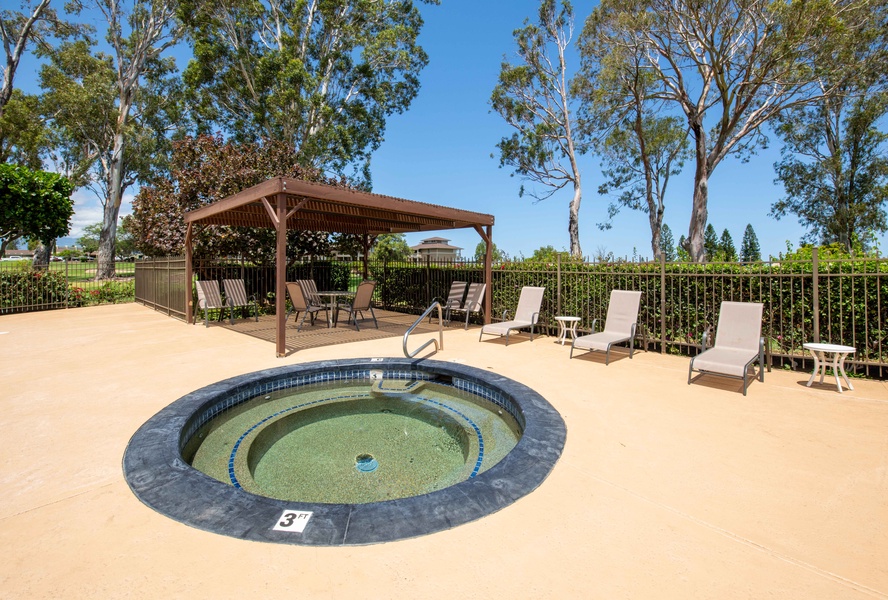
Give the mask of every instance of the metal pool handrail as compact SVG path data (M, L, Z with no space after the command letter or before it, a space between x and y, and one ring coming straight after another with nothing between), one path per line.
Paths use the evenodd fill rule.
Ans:
M443 338L443 326L442 305L437 301L433 302L406 332L403 338L403 349L404 353L407 358L413 358L426 347L434 342L436 352L444 349ZM440 345L435 338L429 340L412 353L408 352L407 345L408 337L414 330L436 307L438 310L439 331Z

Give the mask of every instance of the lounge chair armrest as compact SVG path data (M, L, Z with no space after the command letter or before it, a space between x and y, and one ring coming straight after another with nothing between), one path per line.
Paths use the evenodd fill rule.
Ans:
M702 341L702 351L707 349L712 332L712 326L708 326L703 332Z
M596 318L597 319L593 319L591 326L591 332L589 333L593 334L597 332L597 322L600 320Z
M507 320L508 310L504 310L502 314L502 318L501 319L502 321L506 321Z
M533 324L536 324L538 321L540 312L535 312L532 314L532 318L531 320Z

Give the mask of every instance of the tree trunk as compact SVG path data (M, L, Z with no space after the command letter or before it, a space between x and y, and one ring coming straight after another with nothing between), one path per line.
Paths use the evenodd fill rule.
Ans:
M689 226L689 232L685 249L689 254L692 261L700 263L705 261L704 234L708 218L708 183L709 167L706 146L706 135L702 124L692 124L692 128L695 139L695 158L696 164L691 218Z
M52 251L55 245L55 241L54 240L48 243L41 242L35 251L31 268L43 270L47 269L49 264Z
M582 197L579 177L579 173L575 173L574 188L574 195L570 203L569 214L569 222L570 252L572 257L581 260L583 257L579 237L578 216Z
M662 216L662 211L649 211L649 222L652 236L651 241L651 246L654 260L659 260L660 254L662 253L661 242Z
M114 147L110 167L110 176L109 197L106 202L103 213L103 222L99 240L97 272L95 276L97 280L114 278L116 274L115 266L116 236L117 222L122 200L123 187L122 182L123 173L124 137L121 129L115 135Z

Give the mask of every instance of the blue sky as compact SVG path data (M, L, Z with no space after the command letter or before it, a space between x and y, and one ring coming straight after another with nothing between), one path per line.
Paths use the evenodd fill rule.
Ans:
M429 55L429 64L421 75L422 88L407 113L390 116L383 145L372 158L373 191L383 194L493 214L497 220L493 232L495 245L512 256L530 256L537 247L550 245L560 250L569 248L567 221L571 189L564 190L542 203L517 195L522 182L506 168L499 168L496 145L501 138L512 134L504 120L490 109L489 99L504 55L514 61L513 31L527 18L535 19L539 0L443 0L440 6L420 4L425 21L420 43ZM768 216L771 204L782 196L782 187L774 184L774 164L779 158L780 142L772 136L772 147L761 151L746 164L731 157L718 166L710 180L709 220L720 234L727 227L739 249L745 227L750 222L756 231L764 257L785 252L787 240L797 247L804 231L793 216L777 221ZM596 193L602 177L598 159L586 155L581 162L584 194L580 215L580 242L587 257L603 251L619 256L651 256L649 227L645 213L624 210L615 218L611 230L601 231L596 225L606 219L609 199ZM687 164L682 174L671 181L667 194L665 220L677 241L680 235L687 235L693 183L693 164ZM83 227L101 220L101 205L91 192L82 189L75 194L75 214L71 236L75 239ZM408 234L407 239L412 246L428 235L442 235L471 255L480 239L475 230L455 230L430 234ZM18 87L36 91L35 70L24 63L16 82ZM593 4L576 2L577 31L575 38ZM132 189L126 196L120 215L131 213Z

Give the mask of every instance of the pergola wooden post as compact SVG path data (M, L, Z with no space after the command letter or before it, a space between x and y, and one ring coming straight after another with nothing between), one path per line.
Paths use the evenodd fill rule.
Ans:
M186 319L190 324L193 319L191 282L192 272L192 227L194 223L249 227L274 227L276 232L276 354L280 357L286 354L286 239L288 230L300 230L360 234L364 251L364 278L368 276L367 252L373 237L382 234L420 232L473 227L486 243L485 278L488 285L485 301L485 323L489 323L491 306L492 246L492 229L494 217L489 215L289 178L274 178L207 206L186 213Z

